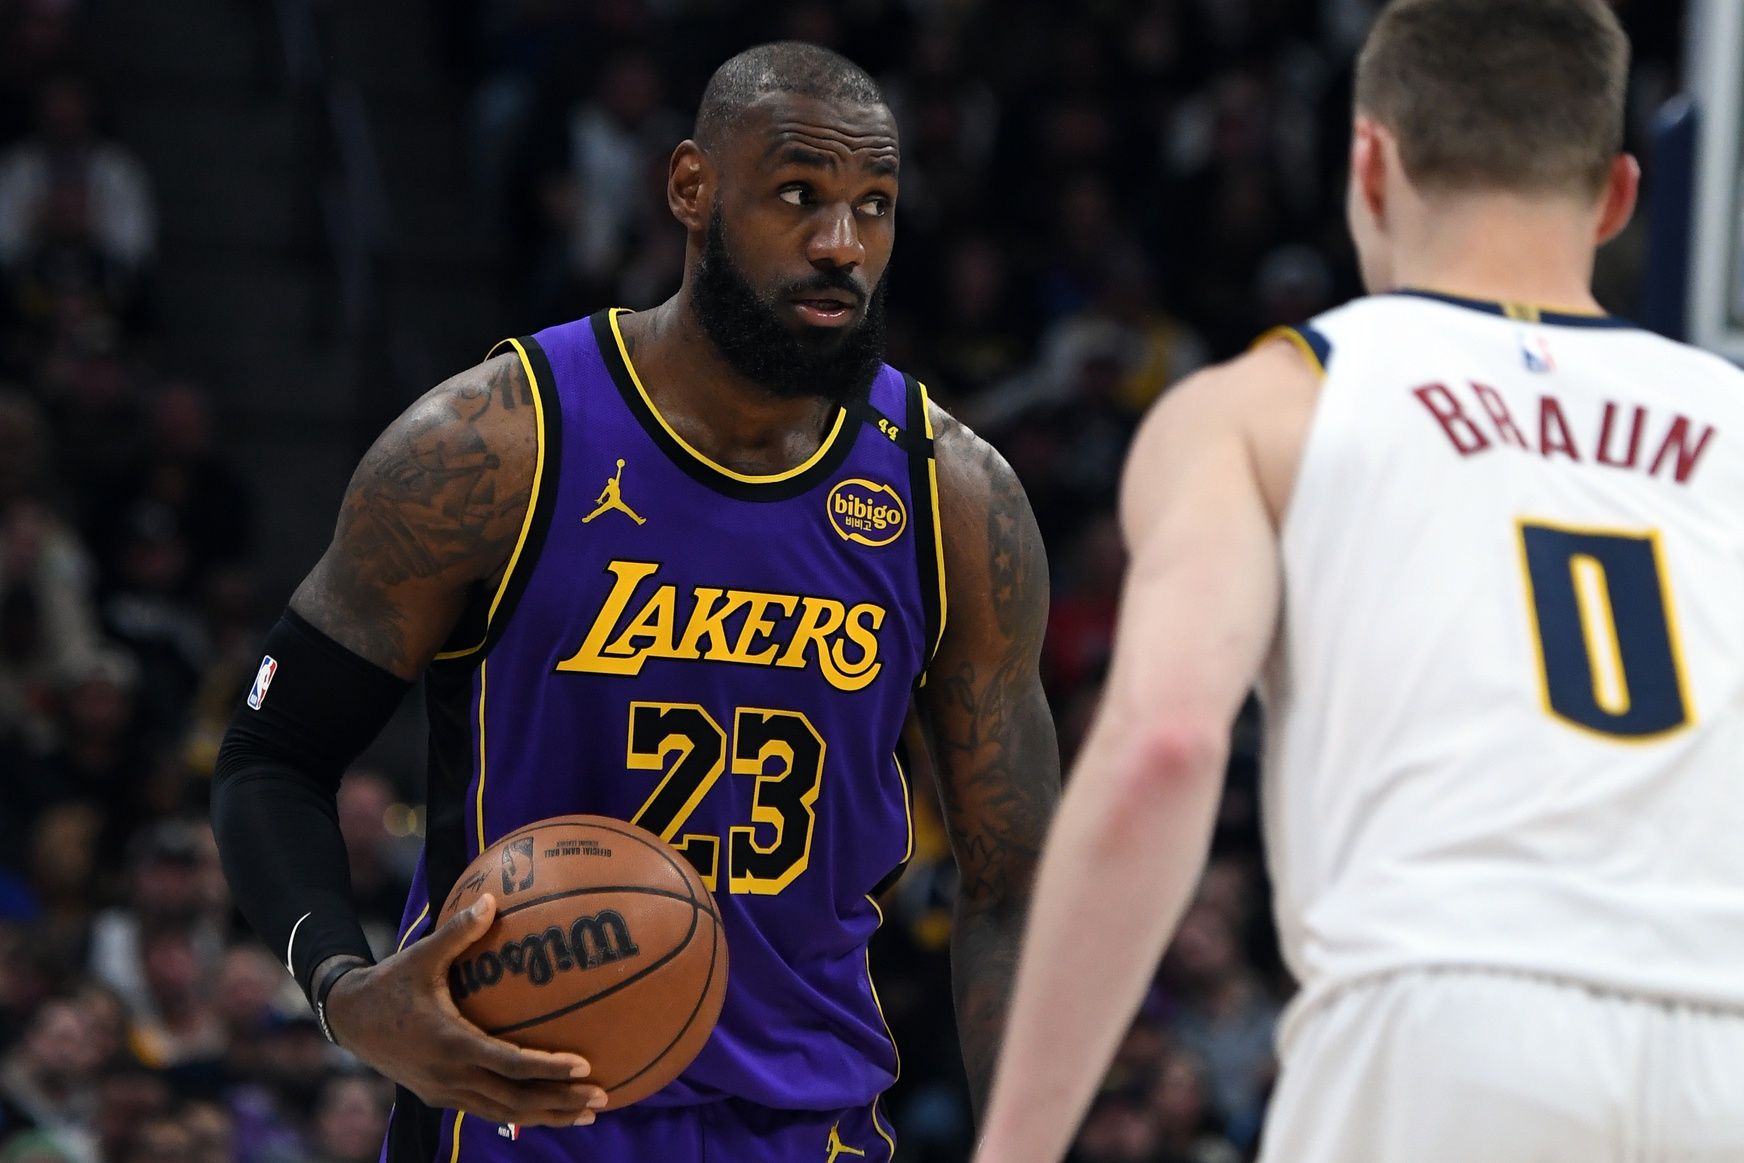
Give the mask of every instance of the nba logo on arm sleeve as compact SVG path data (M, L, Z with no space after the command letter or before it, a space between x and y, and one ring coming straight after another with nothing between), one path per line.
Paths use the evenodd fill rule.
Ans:
M279 665L271 655L264 656L247 698L247 705L254 710L260 710Z

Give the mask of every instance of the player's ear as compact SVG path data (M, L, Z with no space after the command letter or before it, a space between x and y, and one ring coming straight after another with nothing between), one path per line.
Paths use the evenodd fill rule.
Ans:
M1640 164L1635 157L1625 153L1613 159L1605 185L1596 234L1596 242L1602 246L1617 236L1628 224L1633 215L1638 200L1641 172Z
M686 139L676 147L670 159L667 193L669 207L674 217L689 231L700 232L705 229L712 209L713 187L712 165L701 147L694 140Z
M1386 221L1388 154L1385 129L1370 116L1358 112L1353 125L1350 158L1348 197L1352 214L1360 212L1377 227Z

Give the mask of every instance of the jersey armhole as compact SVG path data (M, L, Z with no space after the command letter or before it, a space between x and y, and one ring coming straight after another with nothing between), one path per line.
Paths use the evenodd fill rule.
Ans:
M1297 347L1319 378L1324 379L1332 356L1332 343L1322 332L1308 323L1303 325L1275 327L1263 333L1250 345L1250 351L1276 340L1286 341Z
M493 589L480 582L475 588L446 646L434 656L434 664L475 663L486 656L505 628L537 562L555 505L561 445L561 412L554 389L554 375L542 347L530 336L502 340L491 349L486 359L511 350L519 359L527 379L535 413L536 451L533 484L521 530L499 583Z
M940 529L939 503L933 426L926 387L911 376L904 375L907 398L906 428L911 437L908 449L910 492L915 511L915 545L919 590L925 613L924 662L915 684L917 689L926 685L928 670L941 642L948 613L945 567ZM924 433L924 439L912 439L918 433Z

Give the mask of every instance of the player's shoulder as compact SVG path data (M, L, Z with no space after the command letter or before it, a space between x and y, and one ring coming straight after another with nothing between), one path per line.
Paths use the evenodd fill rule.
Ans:
M1685 373L1718 383L1732 390L1744 388L1744 369L1729 359L1714 352L1642 329L1632 332L1642 340L1642 359L1662 367L1674 367Z
M1230 427L1239 431L1268 420L1281 411L1311 408L1331 354L1322 334L1308 324L1266 332L1244 353L1196 372L1168 390L1152 409L1141 427L1140 437L1159 429Z
M518 536L543 447L534 383L518 350L510 348L446 379L417 399L380 435L360 465L351 490L350 503L387 512L417 508L422 532L451 538L462 533L476 540L479 562L468 564L496 569L499 545Z

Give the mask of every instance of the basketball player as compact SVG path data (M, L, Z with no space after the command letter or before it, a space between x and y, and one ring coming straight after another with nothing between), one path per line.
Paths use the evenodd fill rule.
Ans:
M1107 695L1046 849L981 1160L1003 1163L1059 1160L1191 894L1209 845L1232 717L1257 679L1268 711L1263 802L1281 942L1301 988L1280 1029L1282 1072L1261 1147L1266 1163L1598 1163L1744 1159L1744 788L1744 442L1744 375L1721 361L1603 315L1589 290L1595 248L1623 228L1635 201L1639 169L1621 150L1628 44L1605 0L1399 0L1380 15L1358 63L1348 213L1370 296L1327 314L1181 386L1148 418L1132 452L1122 498L1132 557Z
M893 1134L875 1102L898 1070L866 962L880 894L911 852L907 734L929 744L962 877L954 950L961 1042L977 1097L990 1079L1031 874L1058 785L1058 753L1037 670L1047 590L1041 538L1019 483L999 455L930 403L921 384L882 363L885 272L893 242L900 153L893 119L871 79L842 57L812 46L782 42L733 57L710 80L692 139L672 153L667 201L688 236L682 289L652 311L610 310L503 344L494 358L438 387L387 429L354 475L331 547L294 595L221 757L214 807L229 875L250 922L285 958L336 1042L402 1085L383 1157L396 1163L489 1159L549 1161L889 1160ZM723 913L733 966L724 1011L706 1049L679 1081L640 1105L593 1119L602 1097L575 1055L519 1052L458 1020L443 979L448 964L491 920L491 903L432 932L432 920L466 862L499 836L538 818L578 811L631 819L664 837L698 868ZM342 770L422 674L430 717L429 826L398 952L372 965L353 913L331 801Z

